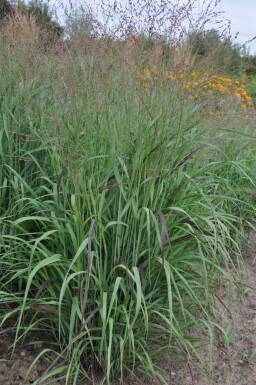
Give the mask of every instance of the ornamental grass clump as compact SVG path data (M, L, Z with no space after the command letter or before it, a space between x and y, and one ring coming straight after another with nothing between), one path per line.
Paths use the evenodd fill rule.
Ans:
M255 137L249 132L230 132L218 126L208 132L199 101L191 101L169 87L156 86L149 94L139 87L136 74L128 62L105 60L106 51L94 41L89 51L82 49L72 56L72 48L47 52L38 46L26 47L34 51L29 62L4 46L0 53L0 128L0 235L0 273L1 328L7 328L10 321L16 323L13 349L29 335L33 340L33 331L40 331L48 345L32 363L31 369L42 356L48 360L49 366L35 384L51 383L53 376L75 384L81 379L98 377L109 384L115 378L123 382L128 379L151 377L167 383L160 363L168 357L173 361L183 358L200 367L199 346L213 344L217 319L221 318L222 303L218 298L218 287L234 280L228 270L236 269L241 257L240 243L245 224L251 227L255 209L253 199L246 191L255 189L255 176L252 171L255 160ZM239 158L232 145L239 142ZM196 334L203 336L199 342Z

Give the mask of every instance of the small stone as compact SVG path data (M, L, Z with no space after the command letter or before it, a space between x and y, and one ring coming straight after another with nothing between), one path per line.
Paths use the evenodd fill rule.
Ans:
M6 372L7 368L7 364L5 363L1 363L0 369L0 373L2 374Z
M24 351L22 351L21 354L22 357L26 356L26 352Z
M20 379L24 379L26 376L27 368L23 365L21 365L18 369L18 378Z

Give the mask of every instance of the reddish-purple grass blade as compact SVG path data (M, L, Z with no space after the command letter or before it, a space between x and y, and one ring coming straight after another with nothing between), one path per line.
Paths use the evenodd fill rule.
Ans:
M135 295L134 288L134 284L132 279L128 273L128 280L131 293L132 297L133 296Z
M139 271L141 282L142 288L143 293L145 289L145 280L144 267L143 263L140 263L139 266Z
M161 211L158 211L157 214L159 217L162 229L161 245L162 259L162 263L164 267L165 259L164 255L165 247L165 241L167 240L169 244L170 248L171 251L172 249L170 239L167 229L166 223L164 215Z
M35 303L33 306L33 308L37 308L47 311L49 313L54 314L58 314L58 310L53 306L45 304L41 304Z
M207 145L202 145L198 147L192 151L187 154L174 168L174 170L175 170L181 166L185 163L191 158L199 151Z

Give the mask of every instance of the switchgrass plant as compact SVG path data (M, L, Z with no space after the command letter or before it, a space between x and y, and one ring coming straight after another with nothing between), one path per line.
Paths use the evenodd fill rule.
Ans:
M0 149L1 168L0 211L1 242L0 273L1 327L5 327L14 319L16 334L12 348L35 330L42 332L42 338L53 341L33 362L31 368L40 357L52 354L48 368L35 384L50 382L53 375L75 384L81 378L97 377L109 384L115 377L123 382L127 376L138 378L150 376L166 383L160 364L168 355L173 361L186 358L195 365L201 365L197 350L202 343L213 344L218 297L216 293L220 286L232 280L229 270L237 268L241 255L240 242L245 224L251 225L254 213L253 197L245 191L254 191L255 137L245 129L234 134L217 127L209 132L199 102L181 99L177 91L178 83L171 86L164 84L147 92L139 87L136 74L129 62L112 59L104 51L76 52L75 58L69 48L59 52L46 52L37 45L23 47L26 55L17 54L2 42L5 57L1 56ZM203 336L203 341L195 338L194 330ZM25 59L28 53L33 54L29 62Z

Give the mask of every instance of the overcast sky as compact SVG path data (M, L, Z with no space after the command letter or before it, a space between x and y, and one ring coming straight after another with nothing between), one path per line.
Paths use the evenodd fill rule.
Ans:
M232 31L232 35L234 35L238 32L237 42L244 43L248 40L253 38L256 34L256 0L222 0L218 8L224 11L226 16L231 22ZM256 40L249 44L251 54L256 54Z
M231 32L233 37L238 32L240 33L236 39L237 43L243 44L247 41L253 38L256 34L256 0L221 0L221 1L217 9L225 12L225 17L231 21ZM247 45L250 49L250 54L256 54L256 40ZM87 4L94 2L91 0L71 0L73 4ZM70 0L59 0L66 6L69 4ZM55 6L59 2L52 0L48 0L51 4ZM63 11L59 10L58 14L63 16ZM179 0L184 2L187 0Z

